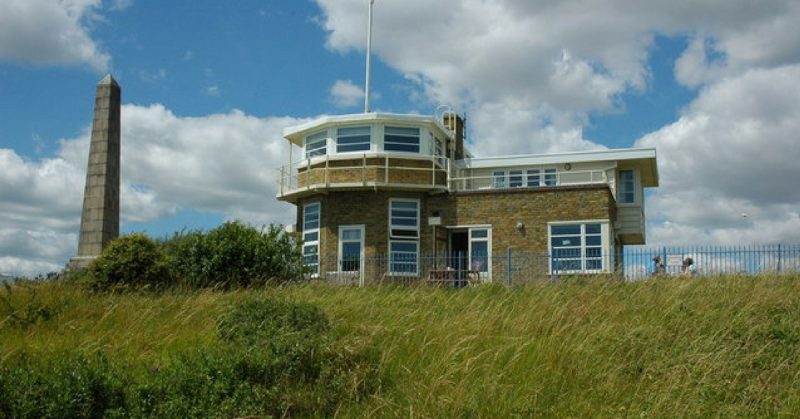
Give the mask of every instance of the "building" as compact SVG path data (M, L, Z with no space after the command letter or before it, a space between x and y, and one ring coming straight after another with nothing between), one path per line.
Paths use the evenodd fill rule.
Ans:
M297 206L297 231L302 236L304 261L316 277L358 282L429 279L448 271L469 273L485 281L496 280L510 266L500 267L509 251L530 256L543 274L580 273L611 273L619 269L623 245L645 244L644 188L659 186L655 149L627 149L554 154L487 157L475 157L464 147L464 120L453 112L432 116L376 113L328 116L284 130L284 138L302 150L300 156L290 154L290 163L280 168L278 199Z

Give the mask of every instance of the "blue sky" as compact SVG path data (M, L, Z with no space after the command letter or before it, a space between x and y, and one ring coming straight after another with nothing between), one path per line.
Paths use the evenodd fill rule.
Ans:
M648 195L648 241L653 244L708 243L716 244L794 242L800 241L796 163L800 114L800 8L795 1L642 1L633 6L624 1L596 2L585 0L559 2L375 0L373 108L383 111L429 113L445 102L468 116L469 141L477 155L535 153L629 147L656 147L663 185ZM0 0L0 97L0 266L0 272L33 273L61 267L75 250L95 84L110 71L123 88L123 231L143 231L159 236L183 228L210 228L225 219L238 218L256 224L292 222L291 206L274 201L274 170L289 157L280 133L284 127L324 114L351 113L362 111L367 0L280 1L276 0L161 2L138 0Z

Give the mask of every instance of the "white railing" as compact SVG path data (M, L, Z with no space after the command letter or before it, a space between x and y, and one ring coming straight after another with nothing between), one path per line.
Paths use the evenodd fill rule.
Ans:
M385 153L354 153L345 155L324 155L301 160L280 167L278 177L278 197L310 190L333 187L366 187L399 186L426 187L446 189L451 171L447 159L437 156L429 156L401 155ZM397 179L402 174L411 180Z
M502 189L533 188L544 188L558 186L608 184L609 180L605 170L576 170L566 172L546 173L542 171L537 175L528 175L524 172L520 175L511 175L507 173L502 176L491 175L469 176L450 176L448 186L450 191L468 191Z

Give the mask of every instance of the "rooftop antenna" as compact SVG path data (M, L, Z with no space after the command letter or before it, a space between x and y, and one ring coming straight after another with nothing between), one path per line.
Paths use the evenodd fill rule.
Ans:
M371 46L372 32L373 8L374 0L369 0L368 27L367 47L366 56L366 71L365 94L364 114L370 112L370 95L371 73Z

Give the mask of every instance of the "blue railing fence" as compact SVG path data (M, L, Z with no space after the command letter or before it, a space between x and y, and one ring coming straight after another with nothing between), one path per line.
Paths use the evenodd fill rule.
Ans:
M664 246L659 247L629 246L622 253L582 256L578 254L553 255L546 253L525 252L510 248L503 252L470 255L465 253L394 257L385 254L361 256L355 255L342 259L335 257L324 257L319 259L319 271L311 277L342 285L395 285L436 284L459 286L487 282L498 282L510 285L517 285L532 281L557 279L565 275L608 274L627 280L640 280L657 276L679 276L684 274L681 266L686 258L692 258L695 268L695 276L710 276L724 274L800 273L800 245L777 244L756 246ZM662 272L656 273L655 255L665 265ZM596 269L600 264L602 260L602 269Z

